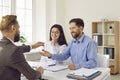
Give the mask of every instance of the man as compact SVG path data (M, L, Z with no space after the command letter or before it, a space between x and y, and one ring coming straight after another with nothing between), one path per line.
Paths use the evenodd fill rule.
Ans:
M71 70L73 70L78 69L82 67L87 68L92 68L96 67L97 63L96 58L97 49L97 45L92 39L85 35L83 31L84 27L84 23L82 19L78 18L73 18L75 19L70 20L69 25L70 23L70 28L71 34L74 39L70 42L68 46L63 53L59 54L51 54L47 51L43 50L44 51L40 53L44 56L46 56L54 60L62 61L65 60L71 56L72 62L72 64L69 64L68 68Z
M19 29L19 25L17 19L18 18L14 15L7 15L3 17L1 22L0 25L0 29L2 33L3 37L4 38L0 40L0 80L20 80L21 74L21 73L26 76L29 80L36 80L40 78L41 78L41 76L43 72L43 68L41 67L39 67L36 71L31 68L26 61L24 56L23 53L28 52L29 52L31 48L33 49L44 45L44 43L40 42L38 42L34 44L31 46L18 46L14 45L14 42L20 41L19 40L20 37L19 32L20 34Z

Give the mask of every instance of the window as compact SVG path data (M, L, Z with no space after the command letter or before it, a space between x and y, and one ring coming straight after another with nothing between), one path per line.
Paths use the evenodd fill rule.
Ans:
M0 18L1 20L2 16L9 14L11 14L11 0L0 0ZM1 31L0 33L0 40L2 38Z
M32 40L32 0L16 0L16 15L17 15L20 26L21 35L25 36L27 40L29 40L30 43Z
M12 14L16 14L17 16L18 21L20 25L20 29L21 35L25 37L28 41L28 42L32 42L32 0L0 0L0 18L5 15Z
M7 14L11 14L11 0L0 0L0 17L2 17L2 16Z

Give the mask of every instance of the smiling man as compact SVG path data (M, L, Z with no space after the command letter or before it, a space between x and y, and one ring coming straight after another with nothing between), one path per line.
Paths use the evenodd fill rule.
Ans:
M40 53L44 56L46 56L54 60L61 61L65 60L71 56L72 62L72 64L69 64L68 68L71 70L73 70L78 69L82 67L87 68L93 68L97 66L96 56L97 52L97 45L92 39L85 35L85 33L83 31L84 27L84 23L82 19L78 18L73 18L75 19L70 20L69 25L70 23L70 31L73 38L73 39L69 44L67 48L62 52L64 53L58 54L51 54L47 51L44 51Z

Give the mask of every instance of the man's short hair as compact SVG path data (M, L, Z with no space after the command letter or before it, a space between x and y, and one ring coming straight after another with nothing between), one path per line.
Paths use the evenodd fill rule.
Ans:
M8 31L12 25L13 25L17 23L18 23L17 20L17 16L15 15L5 15L7 16L3 16L1 21L0 24L0 30L3 31Z
M69 23L69 24L73 22L75 22L75 23L78 27L82 26L84 29L84 21L82 19L78 18L74 18L70 20Z

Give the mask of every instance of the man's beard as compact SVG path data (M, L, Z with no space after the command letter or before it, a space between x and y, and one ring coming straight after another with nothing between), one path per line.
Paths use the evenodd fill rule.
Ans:
M20 39L20 35L18 34L16 34L14 38L14 42L18 42Z
M78 38L80 34L78 33L72 32L71 35L72 35L73 38L77 39ZM72 34L73 33L74 33L76 34Z

